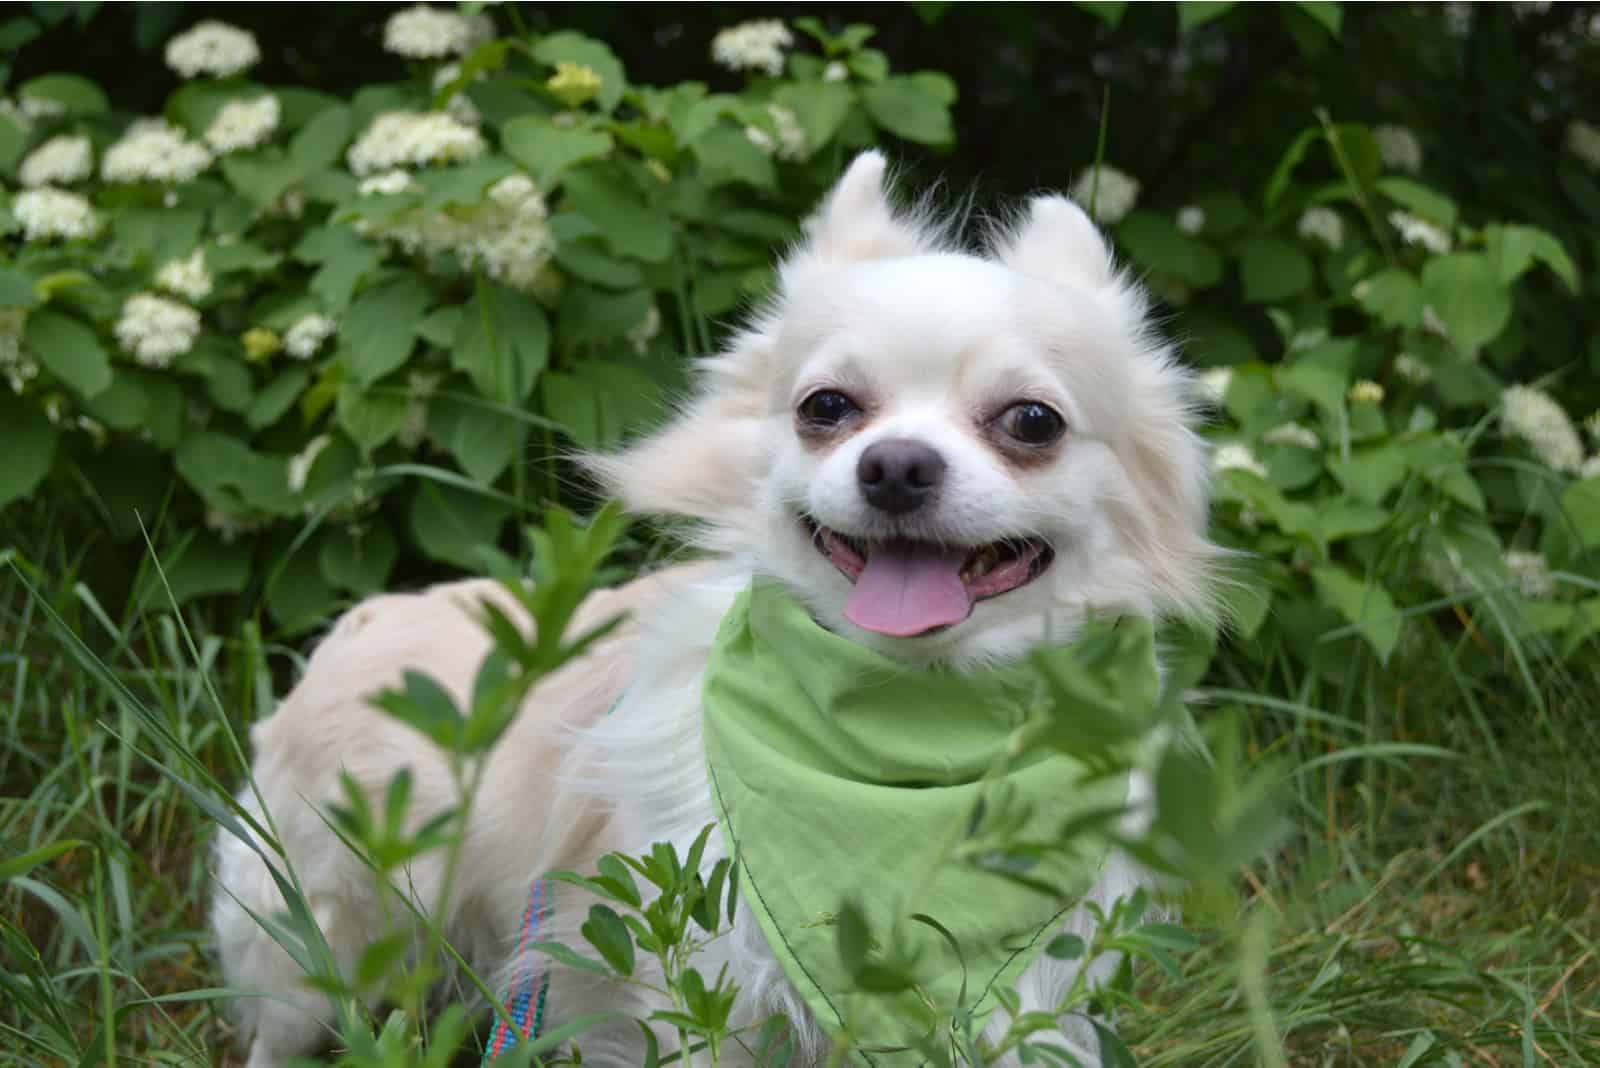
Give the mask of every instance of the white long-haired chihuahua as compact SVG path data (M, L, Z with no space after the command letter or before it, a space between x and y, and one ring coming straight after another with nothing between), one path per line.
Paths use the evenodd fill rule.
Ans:
M492 755L469 823L454 891L436 918L475 969L497 975L508 962L535 877L554 868L591 871L600 855L670 840L682 850L715 816L701 749L700 682L720 620L756 574L781 583L828 629L901 661L973 669L1022 657L1048 633L1058 641L1091 612L1158 615L1207 611L1215 550L1206 537L1208 475L1188 375L1148 323L1146 303L1085 213L1064 197L1040 196L979 255L953 249L942 226L892 207L880 154L857 157L782 265L778 296L718 355L703 362L696 394L663 429L621 454L592 461L599 476L632 510L696 519L709 560L670 568L589 599L578 626L626 611L629 622L539 687ZM254 779L328 946L346 969L382 931L372 874L331 832L324 814L345 771L377 797L400 768L413 775L412 817L419 823L456 800L446 759L421 736L368 704L408 668L426 670L462 700L489 641L472 614L483 597L512 607L485 581L363 601L336 623L277 712L253 729ZM327 1044L334 1010L254 917L285 908L277 885L256 850L219 833L212 921L228 986L263 995L235 1001L235 1016L253 1068L272 1068ZM745 909L731 936L707 948L712 973L725 961L744 992L735 1023L786 1013L804 1064L829 1048ZM564 973L549 987L546 1027L599 1008L648 1009L636 993ZM1076 965L1041 957L1020 981L1024 1009L1048 1009L1071 985ZM639 1064L636 1028L584 1036L586 1063ZM409 866L406 891L437 913L444 861L428 854ZM1103 906L1130 891L1139 878L1130 864L1112 859L1089 896ZM1097 1064L1093 1032L1064 1019L1060 1044ZM582 910L557 911L544 937L578 945ZM1091 914L1081 907L1065 922L1085 934ZM706 865L723 855L713 835Z

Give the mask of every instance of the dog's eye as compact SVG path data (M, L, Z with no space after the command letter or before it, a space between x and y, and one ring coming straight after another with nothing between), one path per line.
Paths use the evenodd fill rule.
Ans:
M850 416L860 411L859 406L845 394L834 390L819 390L804 398L798 409L798 416L808 424L820 428L829 428L837 426Z
M1048 406L1037 402L1022 402L1012 406L1000 415L995 424L1006 435L1023 444L1035 447L1041 447L1053 444L1064 434L1066 427L1065 422L1061 415Z

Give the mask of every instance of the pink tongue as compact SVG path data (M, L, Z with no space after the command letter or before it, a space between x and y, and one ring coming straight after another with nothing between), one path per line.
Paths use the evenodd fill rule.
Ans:
M897 637L914 636L940 626L961 622L970 614L973 602L959 574L967 553L960 551L944 551L913 543L880 543L873 548L847 600L844 615L849 621L866 630Z

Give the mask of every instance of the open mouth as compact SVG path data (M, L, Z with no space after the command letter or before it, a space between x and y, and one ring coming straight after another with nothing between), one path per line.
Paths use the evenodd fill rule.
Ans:
M854 584L845 607L845 617L863 629L901 638L923 634L965 620L976 602L998 596L1030 583L1048 568L1055 554L1049 544L1037 538L1008 539L974 547L948 546L906 539L869 540L841 534L804 515L800 516L819 552Z

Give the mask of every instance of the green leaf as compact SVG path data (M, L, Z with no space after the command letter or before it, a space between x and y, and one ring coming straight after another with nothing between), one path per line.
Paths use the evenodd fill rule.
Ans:
M1345 394L1348 387L1348 380L1332 367L1320 363L1308 361L1299 361L1281 366L1279 373L1279 384L1284 391L1310 400L1326 413L1336 418L1342 413Z
M1354 450L1348 459L1337 458L1329 461L1329 468L1346 492L1357 498L1373 503L1379 502L1404 479L1409 468L1407 451L1391 443Z
M9 857L0 863L0 884L25 874L33 869L74 849L90 846L88 842L76 839L65 839L52 842L16 856Z
M264 512L277 515L291 515L299 509L287 483L287 457L258 454L231 435L207 431L190 435L181 442L174 455L178 473L206 498L232 513Z
M1530 226L1496 224L1485 228L1486 254L1495 267L1496 274L1500 281L1509 284L1519 277L1537 261L1551 268L1562 280L1570 292L1577 293L1580 281L1577 268L1560 242L1545 230Z
M1313 264L1299 246L1281 238L1270 236L1257 236L1240 241L1238 248L1245 299L1253 303L1276 303L1300 294L1310 286L1314 276Z
M1458 253L1430 258L1422 268L1422 287L1424 302L1433 308L1445 326L1451 343L1464 355L1470 357L1500 334L1511 318L1512 300L1508 289L1488 257L1479 253Z
M351 134L351 113L349 107L333 106L318 112L295 135L289 145L289 155L300 178L339 162L343 149Z
M421 547L430 557L476 571L484 566L484 548L492 549L498 541L501 528L511 513L510 507L497 498L431 480L424 480L418 484L410 515L412 533Z
M46 308L29 316L25 327L25 342L43 365L83 397L91 398L110 386L112 379L110 360L94 331L79 320Z
M1134 260L1149 269L1167 274L1196 287L1212 286L1221 280L1223 267L1221 256L1208 244L1184 233L1166 216L1141 210L1129 214L1116 228L1116 239Z
M813 151L831 142L842 126L854 103L854 92L846 83L814 81L791 83L780 86L774 94L775 100L793 111Z
M1379 191L1411 212L1448 230L1453 229L1459 213L1453 200L1411 179L1395 176L1386 176L1378 179L1374 184Z
M383 255L381 247L367 242L346 225L329 225L310 230L294 249L294 256L298 261L322 265L309 282L309 291L321 300L328 313L338 315L345 310L358 284L378 267Z
M741 129L726 123L719 123L697 138L690 148L700 165L703 180L709 186L740 182L762 189L771 189L776 186L777 172L771 157L749 139Z
M1402 622L1392 599L1382 587L1368 585L1337 566L1323 565L1312 568L1312 578L1320 597L1350 623L1360 625L1361 634L1379 656L1380 661L1386 662L1398 641Z
M1590 478L1570 484L1563 492L1561 500L1563 510L1571 521L1582 545L1586 548L1600 547L1600 478Z
M1342 4L1331 0L1297 0L1296 6L1325 28L1335 38L1340 36L1342 25Z
M365 455L369 455L399 432L405 424L409 402L403 389L392 385L374 385L366 388L348 380L340 388L337 395L336 414L338 424Z
M27 275L12 269L0 267L0 307L33 307L38 301L32 279Z
M610 134L602 131L559 127L543 116L523 115L511 120L502 128L501 137L502 149L529 170L543 188L550 189L557 178L573 165L588 160L609 156L615 145Z
M368 385L405 364L415 343L415 326L425 315L430 295L420 280L409 274L365 293L351 306L339 329L339 358L352 380L361 385Z
M161 562L173 600L182 605L198 597L216 594L236 594L243 591L251 576L251 550L249 538L227 543L203 530L180 542L176 549L162 555ZM148 594L158 603L165 600L166 592L157 581Z
M9 390L0 390L0 425L5 428L6 447L0 450L0 508L29 495L40 485L51 468L59 435L58 430L37 406L11 394Z
M1111 29L1115 29L1121 23L1128 5L1124 0L1076 0L1074 6L1098 19Z
M671 254L673 242L671 223L665 211L651 206L637 189L611 168L588 164L570 171L564 181L564 188L578 209L599 228L601 234L614 251L653 263L663 261Z
M878 126L908 141L937 146L949 144L955 139L949 107L915 79L906 77L892 77L862 89L861 97L867 112Z
M1383 527L1390 519L1390 511L1360 499L1347 499L1324 503L1319 508L1319 522L1324 539L1330 543L1354 536L1375 532Z
M526 440L527 424L506 414L446 393L439 393L429 403L428 418L429 432L439 444L453 455L467 474L477 482L487 485L493 483L520 453Z
M146 425L149 413L149 400L139 377L132 370L124 370L113 375L110 386L90 398L85 398L84 407L90 415L113 429L134 430Z
M80 115L99 114L108 111L109 103L106 94L90 80L74 74L52 73L33 78L21 84L16 92L19 97L54 101L64 106L68 114Z
M1352 292L1360 306L1384 326L1406 329L1415 329L1421 324L1423 300L1421 285L1410 272L1402 268L1389 267L1356 284Z
M247 424L253 429L261 429L274 423L290 409L309 383L311 371L303 366L292 366L281 371L255 396L245 414Z
M398 543L383 524L370 524L358 533L356 528L348 526L331 529L322 538L318 551L318 563L324 578L333 586L363 596L381 592L398 557Z
M274 620L287 630L294 631L309 629L325 620L339 604L339 595L323 578L308 554L301 554L288 563L267 586L265 594L268 609Z
M635 957L632 937L626 925L615 911L603 904L594 904L589 911L588 918L581 928L582 935L619 974L631 977L635 966Z
M543 309L527 295L492 282L479 281L473 303L464 308L451 352L452 366L467 373L481 394L502 404L520 404L528 398L549 357L550 327Z
M601 110L612 111L620 101L627 86L624 67L610 47L602 42L573 31L561 31L542 38L532 49L533 57L553 68L562 62L571 62L588 67L602 78L602 86L594 100Z
M1205 23L1220 17L1236 6L1236 2L1209 2L1209 0L1192 0L1177 5L1178 9L1180 33L1185 33Z

